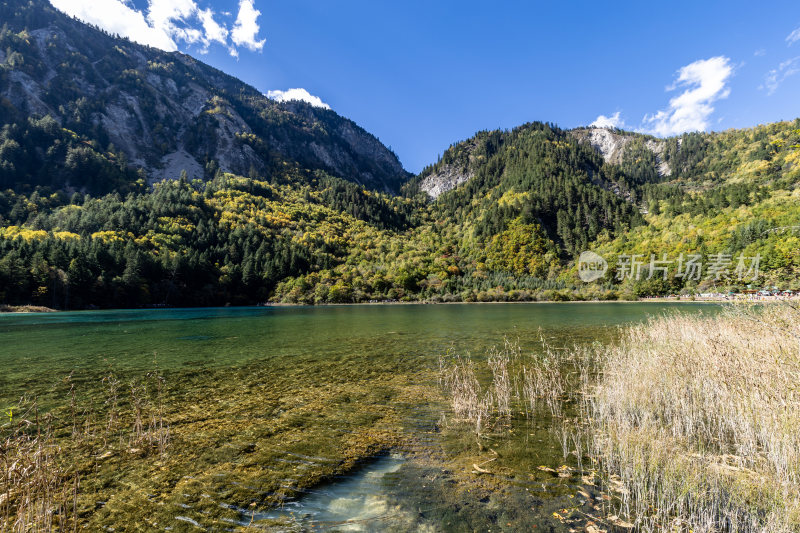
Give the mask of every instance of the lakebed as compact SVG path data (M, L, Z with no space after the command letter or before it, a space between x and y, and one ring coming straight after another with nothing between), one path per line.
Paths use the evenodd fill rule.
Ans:
M273 530L516 530L533 527L566 531L584 524L602 498L575 457L565 453L556 426L565 423L548 416L520 417L489 432L479 444L471 430L450 423L449 405L438 382L439 356L449 351L484 360L488 350L509 340L525 352L541 352L544 342L553 349L616 341L621 326L666 313L715 314L720 306L713 304L566 303L562 304L497 304L232 308L78 312L41 315L8 315L1 318L0 401L6 412L4 431L8 432L26 418L52 434L54 460L71 494L62 514L91 529L230 530L254 528Z

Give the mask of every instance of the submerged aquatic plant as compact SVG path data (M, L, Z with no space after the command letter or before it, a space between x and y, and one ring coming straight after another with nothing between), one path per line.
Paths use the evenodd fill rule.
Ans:
M28 532L33 531L60 531L77 530L80 522L79 499L83 476L90 476L96 472L86 471L87 466L96 468L96 464L87 463L87 458L107 458L135 445L141 447L135 451L148 456L151 449L163 456L169 444L170 428L164 417L162 399L164 379L157 371L146 374L141 385L132 387L132 429L127 447L122 439L117 446L114 436L126 434L128 421L118 412L117 381L111 378L102 380L109 399L105 421L100 425L102 405L89 395L82 408L82 398L71 373L60 382L67 392L66 404L41 414L38 399L22 397L17 404L6 411L10 421L0 426L0 455L3 461L0 476L0 531ZM154 406L147 392L147 381L155 381L157 393ZM151 420L146 429L142 423L144 415Z

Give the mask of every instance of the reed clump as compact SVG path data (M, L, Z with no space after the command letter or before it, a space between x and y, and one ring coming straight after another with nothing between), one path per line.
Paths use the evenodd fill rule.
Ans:
M572 392L578 390L574 377L580 374L574 371L574 356L584 356L582 351L566 353L549 346L542 338L542 351L535 353L523 353L518 343L506 340L501 348L491 348L485 358L474 359L451 350L439 359L439 383L448 399L455 420L473 425L476 433L509 421L516 416L530 417L542 415L563 418L564 403L572 398Z
M454 417L474 425L476 433L480 433L489 416L493 402L491 392L484 392L477 376L475 363L468 357L450 351L447 356L439 357L439 382L448 395Z
M620 482L620 509L643 531L670 530L758 532L800 531L800 346L798 332L800 313L795 308L771 306L762 310L735 309L715 317L700 318L680 315L659 318L625 330L621 342L603 353L596 385L588 384L585 416L592 429L591 452L607 476Z
M0 444L0 453L2 457L3 475L0 481L0 531L26 532L31 531L72 531L75 526L75 515L76 497L79 481L76 473L60 462L61 448L54 440L50 416L39 417L37 402L23 398L16 407L7 409Z
M121 384L112 371L99 382L100 398L91 394L82 395L71 374L61 381L65 398L61 406L48 409L43 413L36 398L22 397L14 406L5 408L0 427L0 531L19 532L77 531L81 523L81 482L96 474L96 459L119 455L143 457L157 453L163 457L170 443L170 427L164 412L164 378L157 369L130 383L130 399L126 406L120 397Z
M759 308L732 307L717 316L668 315L622 329L618 342L557 350L542 342L543 349L535 354L522 354L517 345L507 342L502 349L491 351L485 361L451 353L440 360L440 379L456 419L473 424L477 433L513 416L548 417L566 456L574 455L582 472L585 459L601 474L596 478L613 497L605 502L604 512L615 517L622 516L638 531L670 531L763 533L800 531L800 310L788 305Z

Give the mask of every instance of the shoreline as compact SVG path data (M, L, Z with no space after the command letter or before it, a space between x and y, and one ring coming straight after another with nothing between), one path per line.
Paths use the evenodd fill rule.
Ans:
M551 300L529 301L497 301L475 302L439 302L423 301L401 302L369 302L347 303L304 304L286 303L268 303L256 307L319 307L342 306L383 306L406 305L488 305L511 304L517 305L548 304L615 304L638 303L732 303L736 301L721 299L717 300L705 299L701 300L677 299L664 299L618 300Z
M553 300L531 301L498 301L476 302L433 302L429 301L391 302L357 302L313 304L286 303L280 302L252 305L219 306L175 307L156 306L152 307L128 308L75 309L66 310L54 309L42 306L23 305L17 306L0 304L0 314L43 314L73 312L110 311L131 311L183 309L223 309L230 308L311 307L370 306L402 306L425 305L489 305L512 304L517 305L590 304L677 303L689 304L726 303L746 303L750 304L773 303L780 303L788 300L760 300L756 301L720 299L699 299L657 298L647 298L636 300L569 300L565 301Z
M0 313L52 313L59 312L59 310L54 309L43 306L27 305L10 305L0 304Z

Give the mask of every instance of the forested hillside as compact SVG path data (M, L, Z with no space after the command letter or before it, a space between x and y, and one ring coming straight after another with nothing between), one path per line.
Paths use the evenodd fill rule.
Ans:
M0 211L7 225L0 230L0 301L16 302L29 301L56 307L174 305L200 305L251 304L265 301L274 293L279 282L313 272L326 285L314 293L320 301L344 302L369 296L385 298L392 282L372 282L375 288L366 288L356 279L363 276L398 276L395 267L382 273L356 268L380 255L400 255L407 246L391 233L415 223L411 201L375 194L340 179L323 175L297 178L289 183L267 182L221 174L209 182L167 181L155 185L153 189L126 195L116 193L95 199L76 193L69 197L63 194L21 196L8 192L0 194ZM376 244L372 252L358 252L361 245Z
M800 288L800 188L800 119L792 122L775 123L744 130L735 130L712 134L688 134L668 141L670 162L675 170L669 180L656 184L647 183L637 188L647 223L623 235L598 241L594 247L612 262L621 255L639 255L648 259L652 255L674 259L691 254L729 257L731 274L737 265L737 257L760 257L760 275L757 283L747 283L755 288L770 287L795 290ZM704 278L696 283L686 283L670 275L667 283L654 279L635 284L635 293L641 295L677 292L681 290L714 287L724 290L746 286L722 275L720 280ZM678 265L671 265L670 274L676 271Z
M733 276L737 255L760 256L763 284L798 287L800 194L797 190L800 124L796 121L716 134L692 134L666 142L680 148L668 156L675 173L664 178L646 167L654 162L615 165L555 126L535 122L505 133L479 134L487 142L473 158L474 177L432 202L410 182L406 196L383 195L319 171L294 170L262 180L218 172L209 181L181 179L98 197L43 188L31 192L0 192L0 301L61 307L250 304L271 301L303 303L354 302L376 300L432 300L447 301L614 298L745 287ZM730 255L730 271L720 279L676 279L677 262L670 265L670 276L647 279L650 254L673 259L694 253ZM578 280L574 260L584 248L600 252L612 266L604 278L588 285ZM641 279L618 279L617 259L626 255L638 255L643 263ZM443 155L439 167L459 160L459 144ZM699 157L680 153L688 146L703 146ZM466 146L481 146L472 139Z

